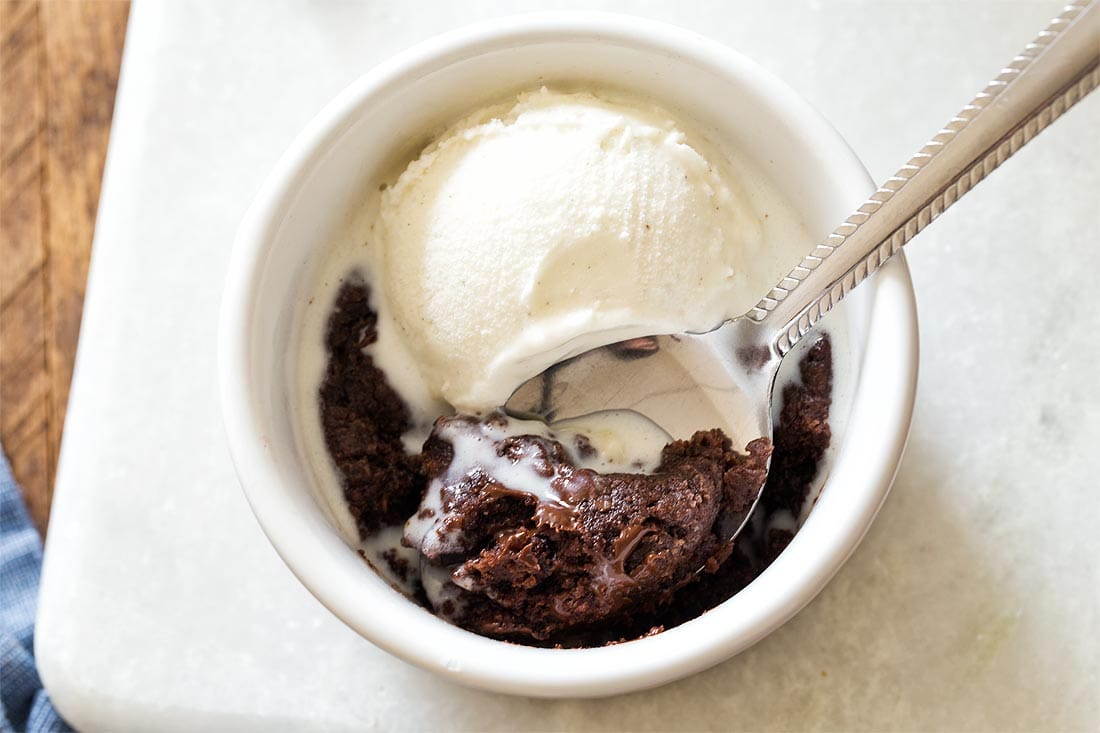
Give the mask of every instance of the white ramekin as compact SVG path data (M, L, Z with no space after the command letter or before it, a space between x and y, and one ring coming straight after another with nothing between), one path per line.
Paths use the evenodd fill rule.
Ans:
M338 617L375 644L408 661L465 685L534 696L601 696L654 686L699 671L738 653L780 626L813 598L857 546L887 494L903 452L915 394L918 343L915 304L905 261L897 257L828 318L849 330L856 358L846 433L818 501L791 545L759 578L727 602L691 622L652 637L604 648L573 650L537 649L490 640L451 626L403 598L373 573L331 524L314 494L309 464L297 446L293 410L294 325L304 281L376 171L416 152L437 127L481 102L546 81L571 79L635 90L679 110L751 156L793 201L813 234L825 235L874 189L867 172L839 134L798 95L743 56L703 36L667 25L625 16L573 12L528 15L496 20L452 32L421 44L371 70L333 100L298 137L270 174L241 226L232 257L222 308L220 335L221 398L230 447L247 498L270 541L301 582Z

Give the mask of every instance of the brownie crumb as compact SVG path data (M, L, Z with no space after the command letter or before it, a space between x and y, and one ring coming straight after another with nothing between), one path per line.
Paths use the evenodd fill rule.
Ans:
M405 403L388 384L383 373L363 350L377 340L377 316L370 306L370 292L365 283L353 280L342 285L327 325L326 346L330 357L320 392L321 418L326 445L341 475L345 496L361 536L365 538L382 526L402 523L416 511L425 485L425 478L419 456L406 454L400 437L410 426L410 415Z
M399 555L397 549L391 548L386 550L381 554L382 558L387 564L393 575L403 583L407 583L412 569L408 559Z
M769 476L767 488L762 497L765 515L770 515L773 511L785 509L798 516L808 489L816 477L820 463L831 440L831 432L828 420L831 405L832 383L832 357L830 340L825 337L819 339L808 351L799 364L801 383L793 382L785 387L782 394L783 403L779 424L775 431L775 455Z

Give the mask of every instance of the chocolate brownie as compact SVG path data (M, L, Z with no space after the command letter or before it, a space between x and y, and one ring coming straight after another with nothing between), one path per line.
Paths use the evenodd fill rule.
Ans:
M362 536L367 536L382 526L402 523L416 511L425 482L420 457L405 452L400 436L411 426L408 407L386 381L385 376L364 349L377 341L377 316L370 306L370 290L361 280L351 280L342 286L328 322L326 341L329 358L325 377L320 389L321 418L326 445L341 475L345 497Z
M828 337L819 338L800 363L801 381L784 388L782 414L775 431L771 470L751 524L732 547L714 527L720 512L746 503L762 478L772 444L760 439L738 454L721 431L707 431L665 447L659 468L651 474L601 474L576 466L561 443L544 436L508 436L495 446L500 459L526 463L555 486L555 502L513 489L484 472L452 472L454 431L488 429L500 416L479 420L464 415L439 419L420 456L406 455L399 437L409 426L409 412L364 349L376 339L376 322L365 283L353 282L343 285L328 330L329 365L320 395L325 440L343 480L349 507L364 538L383 526L400 525L415 515L431 481L441 482L441 521L449 542L420 544L427 562L454 585L436 611L455 623L487 636L538 646L594 646L637 638L676 626L725 601L761 573L793 537L793 531L769 527L769 519L783 514L798 518L831 437L827 420L831 401L832 358ZM423 603L425 589L417 587L413 594ZM575 445L574 457L586 446Z
M766 438L752 442L746 455L733 451L729 439L719 430L696 433L689 441L675 441L664 448L661 462L653 474L601 473L575 466L558 440L532 435L510 435L494 442L496 459L512 464L525 461L553 486L553 500L510 488L480 464L455 476L453 444L444 437L469 433L476 439L485 439L488 427L503 427L508 421L502 414L482 420L463 415L439 419L423 450L426 473L437 482L444 514L438 521L443 536L457 538L448 543L429 538L417 547L431 563L446 565L455 584L462 589L452 620L469 629L492 637L543 642L580 631L617 626L661 608L704 567L717 570L733 548L717 527L720 512L727 507L744 513L766 475L771 446Z

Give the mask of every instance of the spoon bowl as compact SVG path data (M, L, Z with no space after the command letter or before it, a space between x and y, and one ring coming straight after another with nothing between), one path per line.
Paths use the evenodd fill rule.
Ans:
M735 448L741 450L751 441L772 436L771 394L781 360L773 352L757 344L758 326L744 318L731 321L712 331L698 334L659 335L638 338L590 350L557 364L517 388L504 407L513 417L536 418L551 423L609 410L632 410L661 427L674 439L688 439L696 430L719 427L730 437ZM744 511L724 515L719 521L730 538L739 533L751 514L760 493L758 489L754 502Z

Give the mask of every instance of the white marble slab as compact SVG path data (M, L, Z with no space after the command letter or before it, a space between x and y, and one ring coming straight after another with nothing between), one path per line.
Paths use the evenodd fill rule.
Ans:
M38 634L39 657L50 690L65 716L86 729L421 729L842 729L1095 730L1099 727L1100 497L1100 397L1095 389L1100 293L1092 282L1100 237L1100 94L1084 102L928 230L910 250L922 318L922 376L911 442L893 494L861 548L821 596L791 623L746 653L708 672L653 692L600 701L540 702L462 690L383 654L340 624L298 585L265 541L239 491L224 443L215 388L214 338L220 290L235 226L262 178L295 133L330 96L374 63L417 40L474 19L569 2L506 1L394 3L261 2L157 3L138 0L131 19L49 539ZM672 0L608 0L593 5L668 20L716 37L758 59L824 110L880 180L954 112L1059 9L1059 0L936 2L683 3Z

